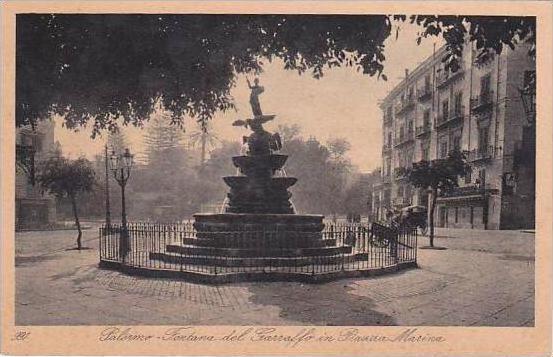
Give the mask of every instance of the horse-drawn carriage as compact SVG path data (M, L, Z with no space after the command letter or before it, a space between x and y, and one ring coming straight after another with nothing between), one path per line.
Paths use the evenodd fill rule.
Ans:
M386 217L390 225L399 228L406 229L414 229L419 228L422 235L425 235L427 231L427 209L423 206L413 205L415 206L408 206L401 209L389 210L386 215Z
M397 218L397 223L400 227L411 228L419 228L421 235L426 235L427 231L427 211L426 207L417 205L408 206L401 209Z

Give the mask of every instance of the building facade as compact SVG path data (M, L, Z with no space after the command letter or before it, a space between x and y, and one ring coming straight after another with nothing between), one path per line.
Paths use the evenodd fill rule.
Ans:
M16 230L35 229L48 227L55 224L56 218L55 200L50 196L42 192L36 183L36 177L40 162L46 159L54 147L54 122L50 120L45 120L38 123L35 128L27 127L16 128L16 177L15 198L16 220L15 224Z
M529 76L535 73L535 62L528 55L528 47L520 45L513 49L507 48L484 63L477 62L475 48L468 42L464 47L459 69L454 72L445 70L442 59L446 53L445 47L438 50L410 73L406 70L405 78L386 97L381 104L383 118L382 179L373 189L373 214L383 220L388 209L416 205L428 206L428 194L426 190L416 189L409 184L401 169L411 167L413 162L447 157L449 151L456 149L464 151L472 170L471 174L459 179L459 189L439 195L435 212L435 224L439 227L489 229L500 229L534 227L535 159L531 165L521 159L522 152L535 152L535 125L529 121L524 108L520 92Z

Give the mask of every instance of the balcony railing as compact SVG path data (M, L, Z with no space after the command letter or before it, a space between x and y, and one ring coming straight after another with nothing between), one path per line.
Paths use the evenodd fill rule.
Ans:
M395 197L393 200L393 205L396 206L407 206L411 205L411 201L409 198L405 197Z
M462 121L465 115L465 106L463 105L459 105L461 106L456 107L450 112L443 113L439 115L438 116L436 123L436 128L440 128L458 121Z
M493 91L487 91L489 92L484 92L471 98L470 104L471 106L471 111L476 114L491 110L493 106Z
M444 193L439 196L442 198L458 197L475 196L484 196L487 194L492 194L497 192L497 190L486 184L482 185L477 184L475 185L466 186L462 187L458 187L450 191Z
M494 157L494 154L497 150L492 146L485 146L485 147L474 149L470 151L469 152L467 156L467 160L472 162L473 161L485 160L490 159Z
M432 92L430 86L429 86L422 89L422 92L418 93L418 100L422 102L423 102L431 98L432 96Z
M437 79L437 86L438 88L442 88L452 82L456 79L461 77L464 72L464 71L462 67L457 70L457 71L453 73L449 71L443 71L438 74Z
M395 138L395 147L401 146L408 143L412 142L414 140L413 131L409 131L403 136L399 136Z
M397 179L401 179L406 178L407 168L403 167L398 167L394 168L394 178Z
M420 126L416 127L416 129L415 133L417 137L419 137L429 133L431 131L431 127L429 122L427 122Z
M415 104L414 98L412 97L407 97L409 98L402 99L398 105L396 105L395 110L395 115L399 115L413 108Z

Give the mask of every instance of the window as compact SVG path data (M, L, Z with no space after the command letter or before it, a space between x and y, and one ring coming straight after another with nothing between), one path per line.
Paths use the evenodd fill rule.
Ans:
M404 196L404 188L403 186L399 186L398 188L398 192L397 197L400 198L400 197L403 198Z
M426 143L422 143L421 146L421 160L428 161L429 159L429 149L427 144Z
M486 184L486 171L485 169L481 169L480 171L479 169L479 178L478 176L479 186L483 188L484 188Z
M400 128L399 136L399 140L402 141L403 141L404 135L404 128L402 125Z
M387 110L386 114L388 119L391 119L392 117L392 106L388 106L387 109Z
M408 136L411 137L413 133L413 121L409 121L408 124Z
M424 111L423 118L423 125L425 126L429 125L430 121L430 109L429 111L428 109Z
M431 79L429 74L425 76L424 83L424 92L426 93L430 92L430 79Z
M489 128L487 127L483 127L479 129L478 134L479 135L478 140L478 152L481 153L486 153L488 150L488 146Z
M462 114L462 101L463 99L462 92L460 92L455 95L455 113L458 114Z
M440 158L442 158L443 159L447 157L448 150L447 145L447 141L444 141L440 143L440 154L439 152Z
M471 171L468 171L466 175L465 176L464 181L465 179L465 184L467 184L467 185L471 183L472 178L471 177Z
M458 207L455 207L455 223L458 223Z
M386 176L390 176L391 170L391 159L389 156L386 160Z
M446 99L442 102L442 114L445 121L448 117L449 111L449 101L450 100Z
M391 147L392 143L392 132L388 132L388 146Z
M461 137L459 136L455 136L453 139L453 150L459 151L461 148Z
M491 80L491 76L492 75L488 74L482 77L481 76L480 87L480 94L483 99L489 97L490 95Z
M389 206L390 202L390 197L391 195L390 190L385 190L384 193L384 200L385 206Z

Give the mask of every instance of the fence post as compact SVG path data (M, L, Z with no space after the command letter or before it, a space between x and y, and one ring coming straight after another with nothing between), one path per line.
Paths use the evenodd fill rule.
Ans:
M102 259L102 242L103 228L102 225L99 229L99 256L100 262Z

